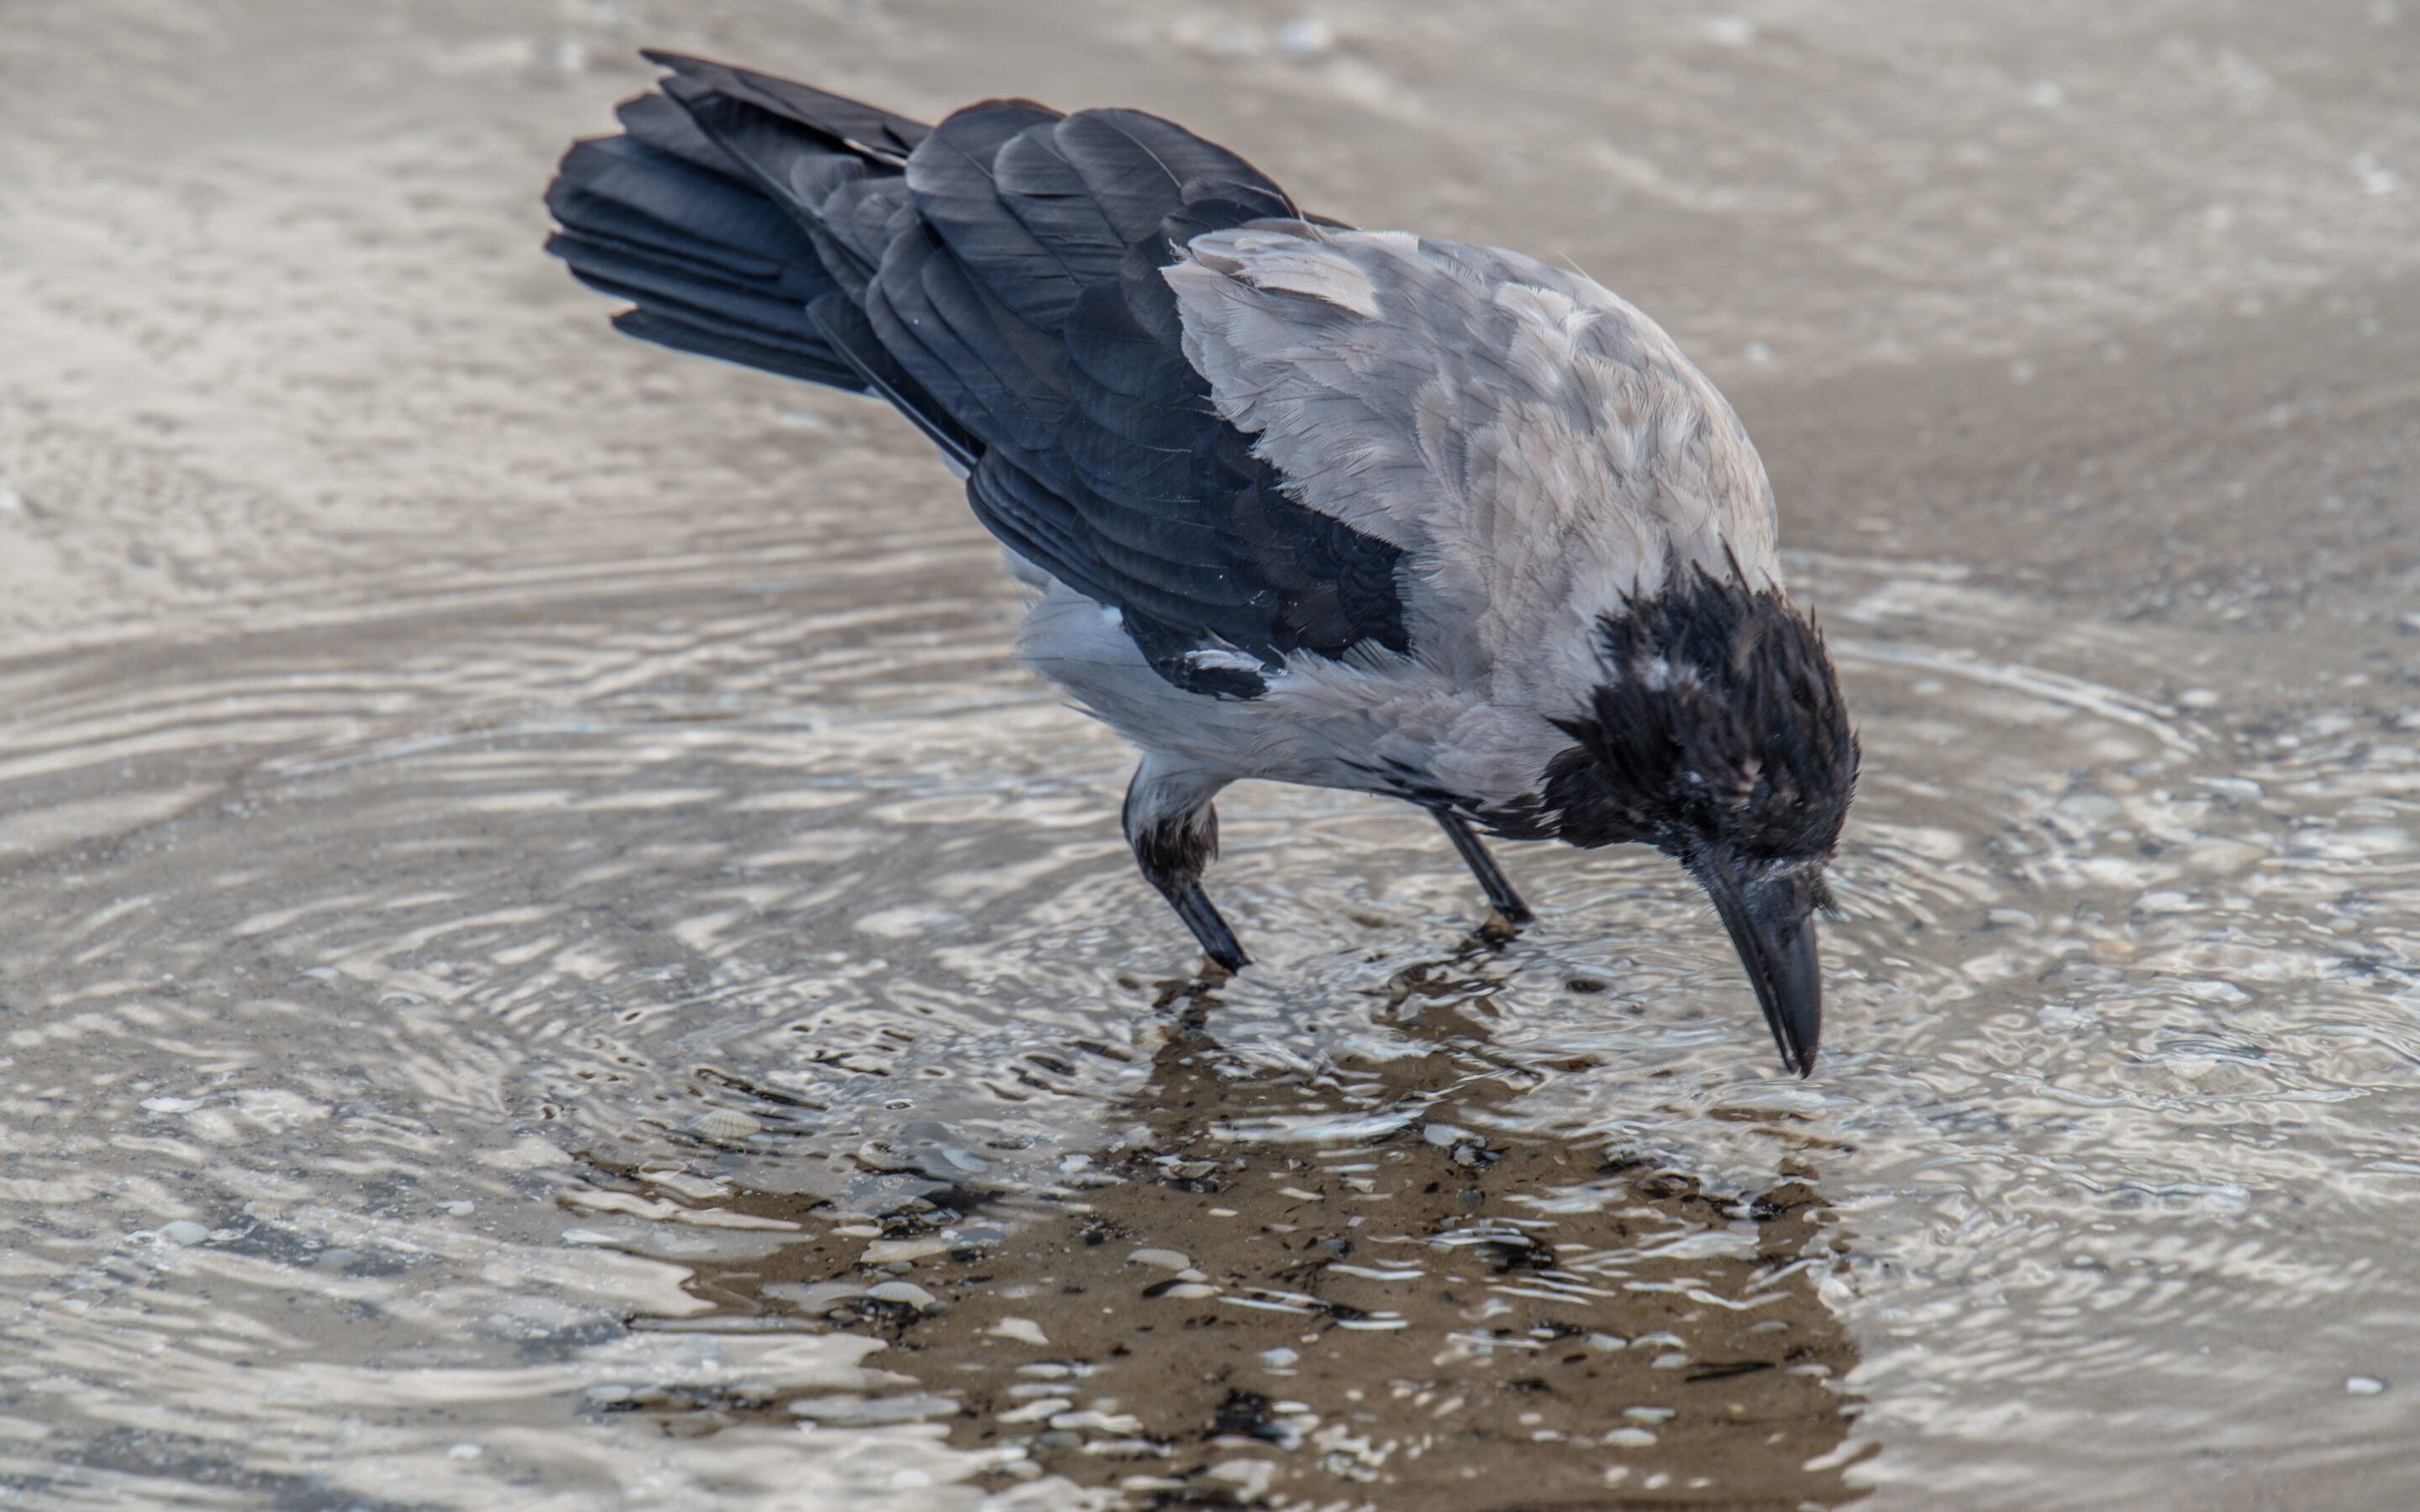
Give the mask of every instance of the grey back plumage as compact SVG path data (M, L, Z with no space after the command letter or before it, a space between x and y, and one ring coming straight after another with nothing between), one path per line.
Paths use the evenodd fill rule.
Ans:
M1590 628L1629 598L1653 594L1676 564L1764 587L1776 582L1775 501L1761 465L1733 410L1657 325L1597 283L1511 252L1390 234L1268 223L1201 236L1164 275L1178 294L1187 359L1207 377L1218 408L1283 475L1294 498L1404 550L1408 618L1416 654L1462 678L1533 678L1575 692L1593 675Z

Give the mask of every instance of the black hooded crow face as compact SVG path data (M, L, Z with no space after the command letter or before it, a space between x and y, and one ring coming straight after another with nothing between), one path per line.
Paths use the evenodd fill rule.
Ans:
M1820 1034L1821 992L1812 914L1831 903L1823 878L1852 800L1860 753L1820 633L1773 589L1753 590L1699 570L1675 573L1665 591L1599 623L1605 677L1578 717L1558 722L1577 743L1551 764L1543 788L1557 837L1581 847L1633 841L1653 844L1682 862L1706 889L1738 949L1788 1067L1802 1075L1811 1070Z

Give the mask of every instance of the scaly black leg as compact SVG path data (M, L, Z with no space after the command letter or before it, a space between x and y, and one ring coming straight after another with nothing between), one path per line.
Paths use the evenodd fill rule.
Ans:
M1435 808L1432 812L1480 885L1492 907L1506 922L1517 928L1533 921L1535 916L1512 887L1484 846L1482 840L1467 823L1447 809Z

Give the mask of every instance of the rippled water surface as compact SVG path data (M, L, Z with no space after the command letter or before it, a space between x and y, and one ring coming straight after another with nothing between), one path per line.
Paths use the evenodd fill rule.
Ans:
M1812 1081L1782 1078L1720 929L1658 856L1504 849L1541 922L1505 940L1423 815L1342 795L1243 785L1224 799L1217 891L1260 964L1213 983L1126 856L1114 817L1131 758L1007 659L1016 597L930 460L867 407L617 347L529 250L548 154L640 77L614 56L639 34L730 53L811 24L847 38L839 83L915 104L978 92L985 65L1071 102L1156 58L1203 105L1273 91L1251 151L1282 165L1291 131L1331 194L1404 139L1456 39L1345 8L1161 28L1088 9L1062 57L1008 24L944 45L915 13L863 7L739 7L708 36L603 5L495 23L431 3L353 33L168 5L117 5L115 68L263 69L294 90L190 84L57 137L92 173L18 163L60 224L123 226L110 256L54 247L0 284L0 334L43 338L0 449L0 541L21 635L0 682L0 1496L26 1505L1148 1507L2395 1505L2420 1498L2410 1407L2420 1350L2420 717L2413 714L2412 300L2362 178L2279 314L2269 253L2199 265L2242 308L2179 313L2113 271L2056 342L2015 359L1945 316L1937 349L1853 320L1861 273L1736 306L1669 230L1637 255L1765 442L1784 499L1794 591L1821 608L1862 732L1866 777L1839 864L1826 1052ZM1809 21L1779 8L1645 35L1710 80L1836 66L1788 51ZM1738 200L1662 192L1634 156L1615 177L1674 219L1794 215L1775 128L1733 123ZM2142 44L2183 63L2155 97L2185 119L2260 13L2218 11ZM347 68L400 91L370 123L294 134L277 110L334 120ZM1918 79L1978 39L1893 31L1854 33ZM1363 219L1459 216L1453 193L1362 187ZM138 161L182 111L237 123L187 140L190 174ZM63 81L91 37L69 20L23 43ZM2226 162L2252 186L2299 180L2291 142ZM245 249L290 237L326 255L247 272ZM1976 139L2064 162L2024 117ZM2091 50L2026 64L2093 79ZM2020 69L2009 110L2057 105Z

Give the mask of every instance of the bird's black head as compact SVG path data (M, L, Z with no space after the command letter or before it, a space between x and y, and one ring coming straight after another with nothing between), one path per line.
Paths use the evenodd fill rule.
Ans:
M1860 753L1819 631L1774 589L1752 589L1698 569L1675 569L1662 592L1601 619L1598 630L1605 676L1576 716L1557 722L1575 741L1545 773L1544 804L1553 834L1575 845L1651 842L1681 861L1710 895L1740 952L1789 1070L1811 1072L1821 1027L1821 986L1812 914L1831 904L1824 876L1853 796Z

